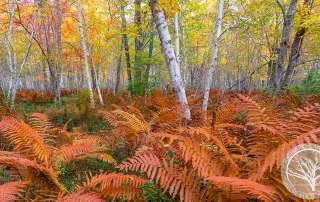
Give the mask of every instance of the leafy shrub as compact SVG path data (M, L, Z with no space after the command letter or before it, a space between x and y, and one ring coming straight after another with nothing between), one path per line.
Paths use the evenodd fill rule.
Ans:
M320 94L320 74L317 70L313 69L311 69L308 73L307 77L302 80L301 85L299 85L293 86L293 91L297 93L306 94Z

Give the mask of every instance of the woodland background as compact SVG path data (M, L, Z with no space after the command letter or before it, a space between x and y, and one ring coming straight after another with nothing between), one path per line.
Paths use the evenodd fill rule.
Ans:
M281 162L289 150L302 143L319 143L320 128L320 75L319 70L320 0L259 0L255 1L233 0L205 1L201 0L161 1L82 0L26 1L9 0L1 2L0 17L0 91L0 201L7 201L243 201L302 201L284 188L280 173Z

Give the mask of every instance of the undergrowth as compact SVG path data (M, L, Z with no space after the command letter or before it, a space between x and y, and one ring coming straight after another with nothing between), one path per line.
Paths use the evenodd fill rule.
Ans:
M304 143L319 143L320 127L320 105L316 103L315 97L303 95L303 102L298 99L298 95L287 92L274 98L255 91L250 94L223 93L219 90L213 90L214 97L210 101L206 120L201 112L202 94L190 94L188 98L193 116L193 121L186 127L181 110L172 93L165 93L155 90L152 96L142 97L136 96L134 102L126 97L126 91L116 97L107 91L102 94L106 105L92 109L89 104L88 93L84 91L77 94L69 94L56 103L47 102L35 105L31 103L20 103L20 109L24 116L11 116L4 111L0 125L2 151L0 151L0 191L3 195L4 201L22 200L85 201L219 201L302 201L285 189L280 174L281 163L286 153L295 146Z

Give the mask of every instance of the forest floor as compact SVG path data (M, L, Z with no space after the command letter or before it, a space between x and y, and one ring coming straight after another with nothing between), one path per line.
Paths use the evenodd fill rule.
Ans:
M14 181L28 181L20 198L25 200L51 198L62 200L66 193L75 193L85 196L84 192L78 193L81 186L85 187L92 183L90 176L109 175L116 173L130 174L131 181L122 181L118 188L122 188L126 182L131 191L103 189L104 184L96 185L87 189L106 199L149 201L180 201L188 199L195 201L208 201L219 198L226 200L253 199L271 201L279 201L289 197L294 200L300 200L284 189L279 175L281 162L286 154L278 148L288 151L294 146L301 143L318 143L320 119L319 95L310 95L294 94L289 91L281 95L271 96L268 92L254 91L250 93L224 92L218 89L212 90L207 115L205 119L201 110L203 94L190 91L187 94L193 121L186 124L178 104L171 92L154 91L148 97L132 96L129 100L127 91L123 91L116 95L107 90L103 90L104 106L91 107L88 91L75 92L62 90L60 102L54 103L50 93L22 89L17 95L17 110L9 113L4 107L0 107L1 120L0 125L2 152L0 174L0 185ZM160 176L160 170L171 166L173 170L166 171L166 175L175 169L180 172L193 173L192 182L198 186L188 194L190 179L182 179L175 173L170 177ZM213 187L205 188L206 184L202 179L213 179ZM29 138L22 130L29 126L28 131L33 134L35 139ZM41 145L46 148L41 152L50 152L45 156L37 153ZM216 176L233 178L240 181L236 183ZM248 182L258 183L239 188L239 184ZM21 159L8 159L10 155L4 152L14 152L14 156ZM223 188L219 180L230 185L232 189ZM136 176L141 186L130 184ZM33 141L39 141L34 148L29 146ZM158 163L159 167L152 167L149 162ZM30 167L45 175L35 174ZM260 189L250 190L259 185L264 187ZM30 162L21 162L22 158L30 160ZM145 165L132 165L138 162L147 164ZM38 148L33 154L31 149ZM149 179L149 183L145 183L144 179ZM48 181L45 187L42 181ZM194 159L200 158L199 163ZM14 118L4 118L9 116Z

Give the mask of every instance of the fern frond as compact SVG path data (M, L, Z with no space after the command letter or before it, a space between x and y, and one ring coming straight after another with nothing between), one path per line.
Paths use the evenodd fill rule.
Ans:
M192 171L188 172L187 168L181 169L178 165L174 164L174 159L171 159L169 163L164 159L161 164L160 161L153 153L147 154L145 153L128 159L129 162L125 162L118 166L119 169L124 170L130 170L134 171L138 170L142 172L147 174L148 178L157 180L156 181L158 184L159 182L165 193L170 187L169 193L174 198L179 191L181 200L190 201L197 201L201 198L200 194L200 190L201 184L199 184L200 178L195 175Z
M206 180L211 181L222 190L224 191L226 196L230 195L230 190L232 190L230 199L232 200L232 193L243 192L248 193L248 199L255 197L263 201L280 201L279 194L276 190L271 187L255 182L246 179L242 179L234 177L225 177L211 176L207 178L206 179Z
M95 190L100 193L104 196L109 196L107 197L116 198L120 196L118 195L124 196L128 199L133 199L131 198L138 197L141 193L141 189L139 188L145 184L145 183L149 181L150 180L140 178L134 175L128 175L112 173L110 174L101 174L92 176L90 172L89 175L86 176L87 180L83 184L83 186L77 186L78 191L85 190Z
M128 201L139 198L139 195L140 197L142 191L141 188L138 188L134 186L128 185L123 185L125 186L117 187L113 187L101 190L100 192L103 197L109 197L113 199L121 198L122 199Z
M70 145L61 148L53 154L53 158L61 158L61 159L57 159L58 161L62 159L63 160L67 162L68 163L75 159L77 155L81 155L82 153L92 151L93 149L93 147L89 145Z
M148 134L150 132L150 128L149 124L144 121L139 120L134 114L130 114L124 111L120 110L119 110L112 111L122 118L126 120L125 124L130 128L136 132L139 133L139 132L143 132Z
M57 199L54 200L57 202L105 202L106 200L102 198L100 194L95 192L83 193L81 192L83 191L77 191L79 192L74 192L70 194L65 195L63 192L60 192Z
M83 155L76 158L77 159L79 160L82 159L90 157L95 157L105 162L116 165L117 163L115 159L110 155L105 153L97 152L93 152L91 153L87 153Z
M34 129L33 129L22 121L19 121L13 118L4 118L0 123L0 132L3 132L3 136L7 138L13 143L16 145L16 148L21 150L25 156L34 157L41 162L46 164L47 166L48 164L48 152L43 140Z
M100 113L103 117L106 122L111 126L115 128L118 127L119 123L117 120L117 118L113 113L103 110L99 110L98 113Z
M38 132L42 132L50 130L52 127L53 129L53 125L49 118L44 114L40 113L33 113L32 115L31 113L31 118L29 119L29 123L30 127L37 131Z
M283 160L289 151L296 146L300 144L307 143L319 143L319 142L317 135L315 134L320 132L320 128L318 128L301 135L287 143L287 142L280 144L277 148L273 150L266 156L264 161L262 165L259 167L259 171L251 176L250 177L249 179L255 181L260 180L268 168L270 168L270 172L272 171L274 164L276 164L276 168L279 169L281 165Z
M18 197L22 197L21 193L24 193L25 191L24 189L27 185L28 187L29 182L20 181L17 181L13 182L9 182L4 184L0 186L0 201L3 202L11 202L16 201Z
M36 170L44 173L47 175L51 175L51 176L56 178L58 177L58 173L55 172L55 171L33 161L28 159L17 157L10 157L0 156L0 162L3 163L8 164L14 167L18 168L18 165L21 165L25 167L32 167L36 169Z

